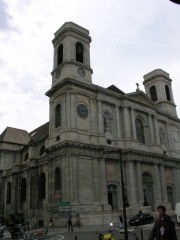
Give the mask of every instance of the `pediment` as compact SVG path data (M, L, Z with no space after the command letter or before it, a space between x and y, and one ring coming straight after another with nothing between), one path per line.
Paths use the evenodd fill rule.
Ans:
M132 99L148 106L149 106L155 107L156 106L152 100L142 91L137 91L139 92L135 92L127 94L128 97Z

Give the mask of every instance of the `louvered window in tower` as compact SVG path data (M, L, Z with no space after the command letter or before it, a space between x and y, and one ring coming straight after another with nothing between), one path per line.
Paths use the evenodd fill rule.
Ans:
M83 63L83 53L84 49L83 44L82 44L79 42L77 42L76 45L76 61Z
M153 101L157 101L157 96L156 87L154 86L153 85L150 89L151 100Z
M58 104L55 109L55 128L59 127L61 124L61 106L62 105Z
M57 65L60 65L63 61L63 45L62 44L58 47L57 58Z
M168 101L171 101L170 93L169 88L167 85L165 85L166 97Z

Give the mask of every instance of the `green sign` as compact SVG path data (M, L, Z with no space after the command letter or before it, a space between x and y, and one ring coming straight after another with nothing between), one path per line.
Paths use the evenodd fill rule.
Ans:
M59 203L60 207L63 207L70 206L70 201L60 201Z

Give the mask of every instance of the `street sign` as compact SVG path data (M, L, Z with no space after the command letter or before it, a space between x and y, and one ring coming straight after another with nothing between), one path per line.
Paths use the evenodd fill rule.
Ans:
M70 201L62 200L64 201L60 201L59 204L60 207L65 207L70 206Z

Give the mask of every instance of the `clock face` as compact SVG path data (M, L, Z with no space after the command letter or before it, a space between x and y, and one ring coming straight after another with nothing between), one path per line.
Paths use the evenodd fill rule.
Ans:
M87 107L83 104L79 104L77 108L77 111L80 117L84 117L84 118L88 116L88 111Z
M81 76L85 76L85 72L84 68L80 67L79 66L78 71L79 75Z

